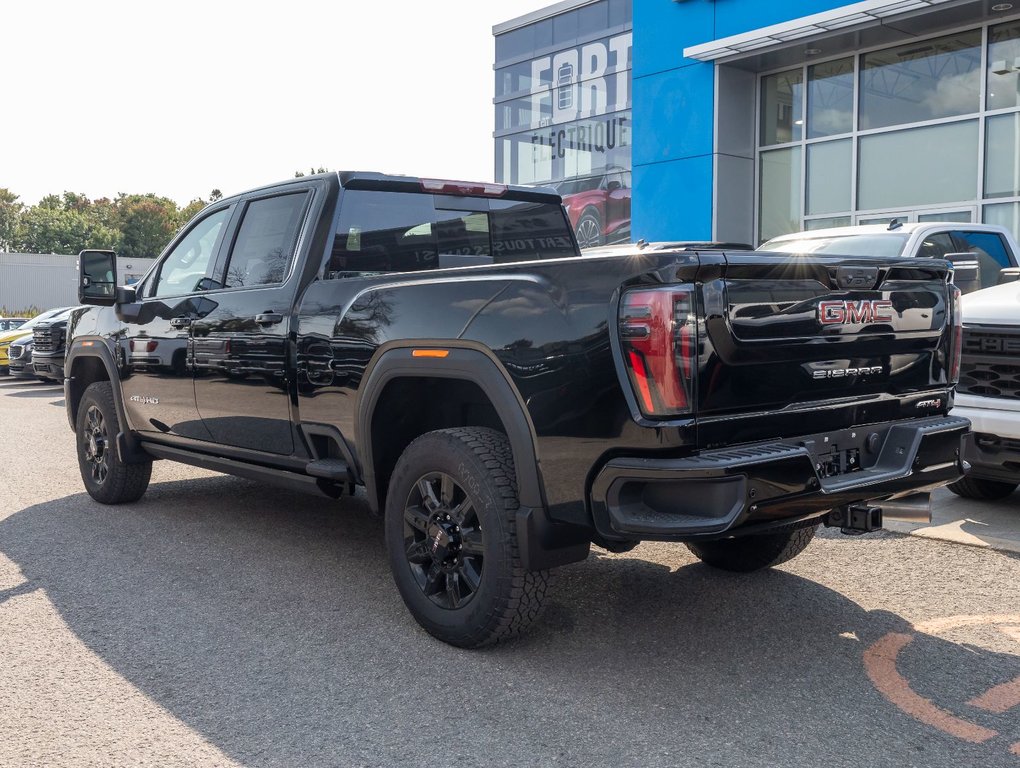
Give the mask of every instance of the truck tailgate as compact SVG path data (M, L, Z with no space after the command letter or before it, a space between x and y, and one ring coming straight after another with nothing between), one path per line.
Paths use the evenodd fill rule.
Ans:
M778 437L881 420L927 415L944 409L945 399L934 404L931 391L948 389L951 303L947 265L941 261L913 259L884 260L758 252L751 254L727 254L721 276L703 284L705 319L699 342L698 408L699 441L703 446L742 439ZM811 410L811 424L805 423L803 413Z

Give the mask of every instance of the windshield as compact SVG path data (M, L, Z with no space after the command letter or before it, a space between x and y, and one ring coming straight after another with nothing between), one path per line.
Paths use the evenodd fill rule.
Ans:
M768 241L757 249L761 251L784 252L798 254L827 254L847 256L871 256L887 258L899 256L908 238L908 234L855 234L840 236L826 236L812 237L808 232L802 237Z
M33 328L41 322L57 319L64 319L64 316L69 314L72 308L56 308L45 312L38 315L21 326L18 330L25 330Z

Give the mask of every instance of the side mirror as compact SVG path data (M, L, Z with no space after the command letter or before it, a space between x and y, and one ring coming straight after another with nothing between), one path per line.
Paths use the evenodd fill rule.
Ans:
M116 253L108 250L84 250L79 253L78 262L79 279L78 286L79 303L104 306L114 305L117 301L116 278Z
M1020 268L1014 267L1002 268L998 273L997 284L1003 284L1015 282L1020 280Z
M981 288L980 269L976 254L969 252L963 253L953 253L947 254L943 257L954 266L953 282L964 294L972 292Z

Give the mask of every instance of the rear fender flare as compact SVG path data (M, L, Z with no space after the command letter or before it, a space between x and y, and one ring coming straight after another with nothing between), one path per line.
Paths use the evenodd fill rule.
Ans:
M476 384L491 402L505 429L513 452L521 507L545 509L543 487L534 438L534 428L524 402L504 369L491 355L490 351L480 345L461 342L453 345L445 341L419 341L412 346L402 343L382 345L366 369L363 385L357 395L355 437L362 466L362 475L370 503L375 511L380 511L380 495L374 466L371 424L378 401L388 382L403 377L428 377L467 380ZM416 357L411 353L416 349L447 350L446 357Z

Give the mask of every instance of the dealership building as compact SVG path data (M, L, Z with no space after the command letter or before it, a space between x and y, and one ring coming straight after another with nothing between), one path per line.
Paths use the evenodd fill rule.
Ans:
M823 0L569 0L495 26L495 179L505 183L552 184L561 191L580 239L591 241L705 239L756 243L790 231L891 220L985 222L1020 228L1020 4L982 0L867 0L850 4Z

